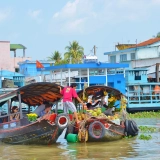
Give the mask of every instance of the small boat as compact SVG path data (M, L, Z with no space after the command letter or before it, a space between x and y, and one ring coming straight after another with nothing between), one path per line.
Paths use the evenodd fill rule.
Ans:
M37 121L33 122L30 122L27 117L24 116L27 114L22 111L22 102L30 107L28 107L29 108L28 113L30 112L30 108L32 106L38 106L43 103L44 100L52 103L56 103L56 108L55 112L57 113L58 107L58 100L60 100L62 96L59 92L58 84L45 82L40 82L38 83L33 83L18 89L15 91L0 96L0 107L2 107L6 102L8 105L8 113L5 113L1 112L0 119L0 141L11 144L50 144L55 143L58 138L58 137L62 132L65 127L66 126L64 126L60 128L54 123L50 123L50 121L46 120ZM10 113L12 102L16 102L17 100L19 103L19 108L20 120L18 120L10 121L10 117L11 113ZM65 117L64 114L63 117ZM61 116L56 116L59 117Z
M136 136L138 133L138 128L136 124L133 120L128 120L125 116L125 118L121 117L117 117L117 115L121 116L120 112L118 113L109 114L110 115L106 116L108 113L106 111L111 102L113 107L116 101L116 100L123 101L124 95L118 90L111 87L105 86L90 86L78 92L78 96L82 99L86 101L87 101L89 96L94 96L94 99L104 99L105 96L108 96L108 99L109 103L104 108L104 103L99 103L99 105L96 109L96 105L95 107L89 110L87 109L86 111L82 109L80 114L81 114L83 118L79 118L82 120L79 126L74 126L73 128L73 124L69 126L68 127L66 135L67 138L67 134L78 134L79 141L97 142L100 141L104 142L105 141L111 141L120 139L124 137L125 136ZM126 113L125 109L122 106L124 103L120 102L122 108L121 111L123 117L123 113ZM95 115L97 114L92 112L100 112L99 113L99 115ZM111 99L114 99L114 103L112 103ZM112 97L116 97L115 99Z

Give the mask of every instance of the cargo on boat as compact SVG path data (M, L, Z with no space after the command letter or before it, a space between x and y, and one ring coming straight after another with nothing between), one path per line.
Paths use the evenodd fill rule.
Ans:
M78 116L80 121L81 121L79 125L71 124L68 127L66 134L66 139L68 134L70 138L71 136L77 134L78 139L81 143L86 141L90 142L107 141L117 140L122 138L125 136L136 136L138 133L138 128L136 124L133 120L129 119L128 118L126 110L127 99L125 97L120 91L111 87L105 86L90 86L92 87L87 87L82 90L78 92L79 97L85 101L87 106L87 108L79 108L79 111ZM119 111L116 107L117 107L116 102L118 101L120 107Z

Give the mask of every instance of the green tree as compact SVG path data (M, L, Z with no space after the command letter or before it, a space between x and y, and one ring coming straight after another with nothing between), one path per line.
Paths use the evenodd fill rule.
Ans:
M69 62L70 62L70 59L72 64L78 63L82 63L82 58L84 54L84 49L81 45L80 47L79 43L76 41L71 42L73 43L69 42L69 46L67 46L64 48L68 51L64 54L64 59Z
M60 55L59 51L56 51L53 53L52 54L49 58L48 56L48 60L50 60L54 61L54 65L56 65L60 63L62 59L61 54Z
M158 32L156 37L160 38L160 32Z

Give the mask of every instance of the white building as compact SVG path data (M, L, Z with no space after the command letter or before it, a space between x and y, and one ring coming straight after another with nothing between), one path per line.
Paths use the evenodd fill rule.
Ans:
M123 49L118 51L106 52L103 54L108 56L108 59L109 63L129 63L129 67L134 69L135 68L147 68L151 66L157 64L155 63L160 63L160 38L153 38L146 41L145 41L133 46L133 45L128 47L127 49Z

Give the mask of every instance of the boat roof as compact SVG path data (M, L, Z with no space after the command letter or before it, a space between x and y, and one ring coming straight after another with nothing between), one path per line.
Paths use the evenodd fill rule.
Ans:
M121 97L120 96L122 93L118 90L114 88L107 86L97 85L95 86L91 86L86 88L85 91L87 95L88 96L93 95L97 92L102 91L100 90L105 90L106 92L114 95L115 96ZM82 97L83 95L83 90L82 90L77 93L79 97Z
M10 99L15 101L18 100L18 95L20 92L21 96L21 101L24 103L29 105L30 106L34 106L42 104L45 101L52 102L50 103L55 102L61 99L62 97L61 93L60 95L59 86L58 88L59 85L55 83L45 82L40 82L36 83L33 83L20 88L7 94L4 94L0 96L0 105L5 104L3 103ZM62 85L61 87L63 88Z

